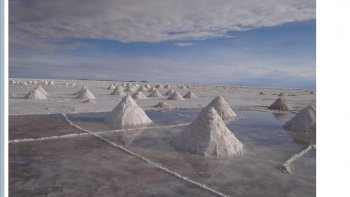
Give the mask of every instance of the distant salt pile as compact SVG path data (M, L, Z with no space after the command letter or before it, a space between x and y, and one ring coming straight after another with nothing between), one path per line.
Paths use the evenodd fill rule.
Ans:
M278 96L283 97L281 96L285 96L285 95L282 91Z
M117 85L119 86L116 86L115 90L120 91L124 91L124 89L121 85Z
M147 98L143 93L139 91L139 92L134 93L132 96L133 100L134 99L140 100L147 99Z
M147 83L144 87L148 89L150 89L152 86L151 85Z
M243 151L243 145L235 136L226 126L224 122L218 113L213 107L209 107L204 109L194 121L181 133L174 139L173 144L177 150L205 156L214 156L223 157L240 155Z
M107 88L109 90L115 89L115 88L114 84L110 84Z
M32 84L34 85L38 84L38 82L34 80Z
M171 85L167 84L163 87L169 89L171 88Z
M119 88L115 88L111 94L112 95L120 96L124 96L125 94L123 90Z
M127 86L126 90L124 91L133 92L137 91L137 88L134 86Z
M75 83L71 83L71 86L75 86Z
M187 92L183 97L184 98L196 98L196 95L191 91Z
M156 87L154 88L162 89L163 87L163 85L159 84L158 84L154 86Z
M152 123L152 121L138 105L130 95L126 95L120 102L113 110L113 111L109 113L105 119L106 122L112 123L116 125L117 127L121 128L125 128L136 127L146 125Z
M283 97L281 97L277 99L276 100L270 107L267 108L269 109L281 111L286 111L290 110L290 108L287 104L287 103Z
M48 85L50 83L48 81L44 80L43 83L44 85Z
M171 106L163 102L159 102L159 103L152 107L164 109L168 110L171 109Z
M151 87L149 90L149 92L153 92L157 90L156 89L155 87Z
M83 91L87 89L85 86L83 87L78 91L72 94L74 95L78 95L82 93Z
M45 96L48 96L49 94L42 86L38 85L35 89L37 89L42 92Z
M165 96L169 96L175 92L175 90L171 89L170 89L163 95Z
M81 91L77 96L76 98L81 99L96 99L96 97L89 91L90 90L86 88L86 89Z
M69 83L67 82L64 83L65 86L69 86Z
M50 85L54 85L56 84L52 81L51 81L47 84Z
M144 92L148 91L148 88L144 87L146 86L142 86L137 90L139 91L143 91Z
M314 91L311 91L310 94L314 94Z
M315 105L310 105L301 110L295 117L285 123L283 126L286 130L298 132L310 132L315 133L316 131L316 109Z
M154 90L150 95L149 93L148 97L162 97L161 93L157 90Z
M48 99L47 98L45 94L38 89L34 89L30 91L29 90L29 94L28 92L24 97L26 99L44 100Z
M208 108L213 107L221 117L224 121L226 121L231 120L237 117L236 113L232 110L230 106L225 100L222 96L219 96L215 98L204 108Z
M260 92L259 95L265 95L265 93L264 92Z
M175 91L174 93L170 95L167 99L170 100L183 100L183 99L182 95Z
M28 83L26 82L22 82L22 85L27 86L28 86Z

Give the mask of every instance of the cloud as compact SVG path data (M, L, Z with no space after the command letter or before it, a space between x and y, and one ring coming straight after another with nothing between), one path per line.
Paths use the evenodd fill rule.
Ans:
M308 20L315 18L316 0L264 0L249 0L245 1L239 0L181 0L148 0L146 4L144 0L103 0L99 1L91 0L9 0L9 25L10 35L9 40L11 45L16 45L34 48L47 49L59 44L50 42L67 39L103 39L124 42L147 42L176 41L180 43L184 43L189 40L197 40L221 37L230 37L229 31L242 31L265 26L274 26L289 22Z
M188 42L177 42L179 43L174 43L175 46L181 47L185 47L194 45L194 43Z

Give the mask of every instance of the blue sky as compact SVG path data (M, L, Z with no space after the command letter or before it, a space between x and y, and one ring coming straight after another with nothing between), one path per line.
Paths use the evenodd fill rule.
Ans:
M173 9L166 4L153 3L155 4L146 8L134 1L102 1L101 8L86 6L91 1L83 1L87 3L79 11L69 10L72 2L83 4L79 1L63 1L56 6L55 0L46 2L31 0L27 1L10 1L10 77L51 78L73 78L119 80L145 80L159 82L177 82L282 87L315 88L316 46L316 26L314 1L270 1L264 2L273 6L257 5L252 0L247 3L222 0L222 5L209 5L194 9L189 9L188 1L173 4ZM109 14L101 14L101 9L109 9L112 7ZM194 0L192 6L198 4Z

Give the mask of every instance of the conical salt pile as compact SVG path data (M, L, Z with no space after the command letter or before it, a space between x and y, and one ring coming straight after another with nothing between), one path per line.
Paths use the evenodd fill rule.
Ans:
M42 92L45 96L48 96L50 94L43 88L41 88L43 87L39 85L34 89L37 89Z
M82 93L83 91L87 89L85 86L83 87L78 91L72 94L74 95L78 95Z
M164 87L162 86L164 85L158 84L154 87L160 89Z
M124 88L120 85L119 85L114 89L120 91L124 91Z
M108 90L115 89L115 88L114 84L112 84L107 87Z
M315 133L316 131L316 109L315 105L310 105L301 110L295 117L285 123L283 126L286 130L294 131L299 132L311 132Z
M153 92L157 90L156 89L155 87L151 87L149 90L149 92Z
M138 105L130 95L126 95L120 102L113 110L105 119L106 122L113 123L118 127L121 128L127 128L140 126L145 125L152 123L152 121Z
M158 108L165 109L171 109L171 106L163 102L160 102L156 105L152 107Z
M282 91L278 96L282 97L283 95L284 97L284 93Z
M220 116L214 108L210 107L211 108L205 108L193 122L181 133L177 136L173 142L174 146L177 150L207 156L215 156L222 157L240 155L243 151L243 145L235 136L226 126L224 122Z
M219 96L215 98L209 103L209 105L205 107L208 108L213 107L218 113L224 121L230 120L237 117L236 113L232 110L230 106L225 100L222 96Z
M169 96L175 92L175 90L171 89L170 89L163 95L165 96Z
M28 93L26 94L24 98L27 99L43 100L46 100L47 98L45 94L38 89L34 89L32 90Z
M158 90L154 90L148 97L162 97L162 96Z
M125 95L124 91L120 90L122 89L116 88L115 88L111 94L112 95L120 96L124 96Z
M145 86L145 88L150 89L151 87L151 85L147 83Z
M132 97L134 99L140 100L144 99L148 99L147 98L142 92L137 92L133 94Z
M196 95L191 91L187 92L183 97L184 98L196 98Z
M167 99L170 100L183 100L183 99L182 95L177 92L174 92L174 93L170 95Z
M269 109L282 111L286 111L290 110L290 108L287 104L284 98L282 97L278 98L270 107L267 108Z
M146 86L142 86L137 90L139 91L143 91L144 92L148 91L148 88L144 87Z
M264 92L260 92L259 95L265 95L265 93Z
M170 89L171 87L171 85L167 84L163 87L166 88Z
M86 88L86 89L79 93L76 98L81 99L96 99L96 97L89 91L90 90Z
M136 87L132 86L127 86L127 87L125 91L131 92L135 92L137 90Z
M55 85L53 81L51 81L47 84L50 85Z

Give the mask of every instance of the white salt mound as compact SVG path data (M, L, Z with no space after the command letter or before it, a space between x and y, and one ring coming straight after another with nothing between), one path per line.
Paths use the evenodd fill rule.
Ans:
M124 88L120 85L118 85L115 89L115 90L120 91L124 91Z
M112 84L107 87L108 90L115 89L115 88L114 84Z
M123 90L119 88L115 88L111 94L111 95L124 96L125 94Z
M51 81L47 84L50 85L55 85L53 81Z
M38 89L34 89L32 90L24 96L25 99L29 99L42 100L46 100L47 98L45 94Z
M241 154L243 151L243 145L235 136L226 126L224 122L220 116L214 108L210 107L211 108L205 108L193 122L181 133L174 139L173 144L177 150L206 156L216 156L220 157L235 156Z
M82 93L83 91L87 89L85 86L83 87L78 91L72 94L74 95L78 95Z
M174 92L174 93L170 95L167 99L170 100L183 100L183 99L182 95L177 92Z
M50 94L40 85L39 85L34 89L37 89L42 92L45 96L48 96Z
M161 93L157 90L154 90L151 94L150 93L148 97L162 97Z
M133 98L129 95L126 95L120 102L113 110L113 111L109 113L105 119L106 122L112 123L116 125L117 127L121 128L125 128L136 127L149 124L153 122L137 104Z
M142 86L137 90L140 91L144 91L144 92L148 91L148 88L144 87L146 86Z
M267 108L269 109L282 111L286 111L290 110L290 108L287 104L284 98L282 97L281 97L277 99L276 100L270 107Z
M162 86L164 85L158 84L154 87L160 89L164 87Z
M137 89L135 86L127 86L126 91L130 92L134 92L138 90Z
M96 97L88 90L90 89L86 89L84 90L78 94L76 98L81 99L96 99Z
M147 99L147 97L141 92L137 92L133 94L132 97L134 99L142 100L143 99Z
M232 120L233 119L237 117L236 113L232 110L230 106L225 100L222 96L219 96L215 98L205 107L208 108L213 107L221 117L224 121Z
M191 91L187 92L183 97L184 98L196 98L196 95Z
M283 126L286 130L298 132L309 132L316 133L316 109L315 105L310 105L301 110L297 115L290 120L286 122Z
M169 96L175 92L175 90L171 89L170 89L163 95L165 96Z

